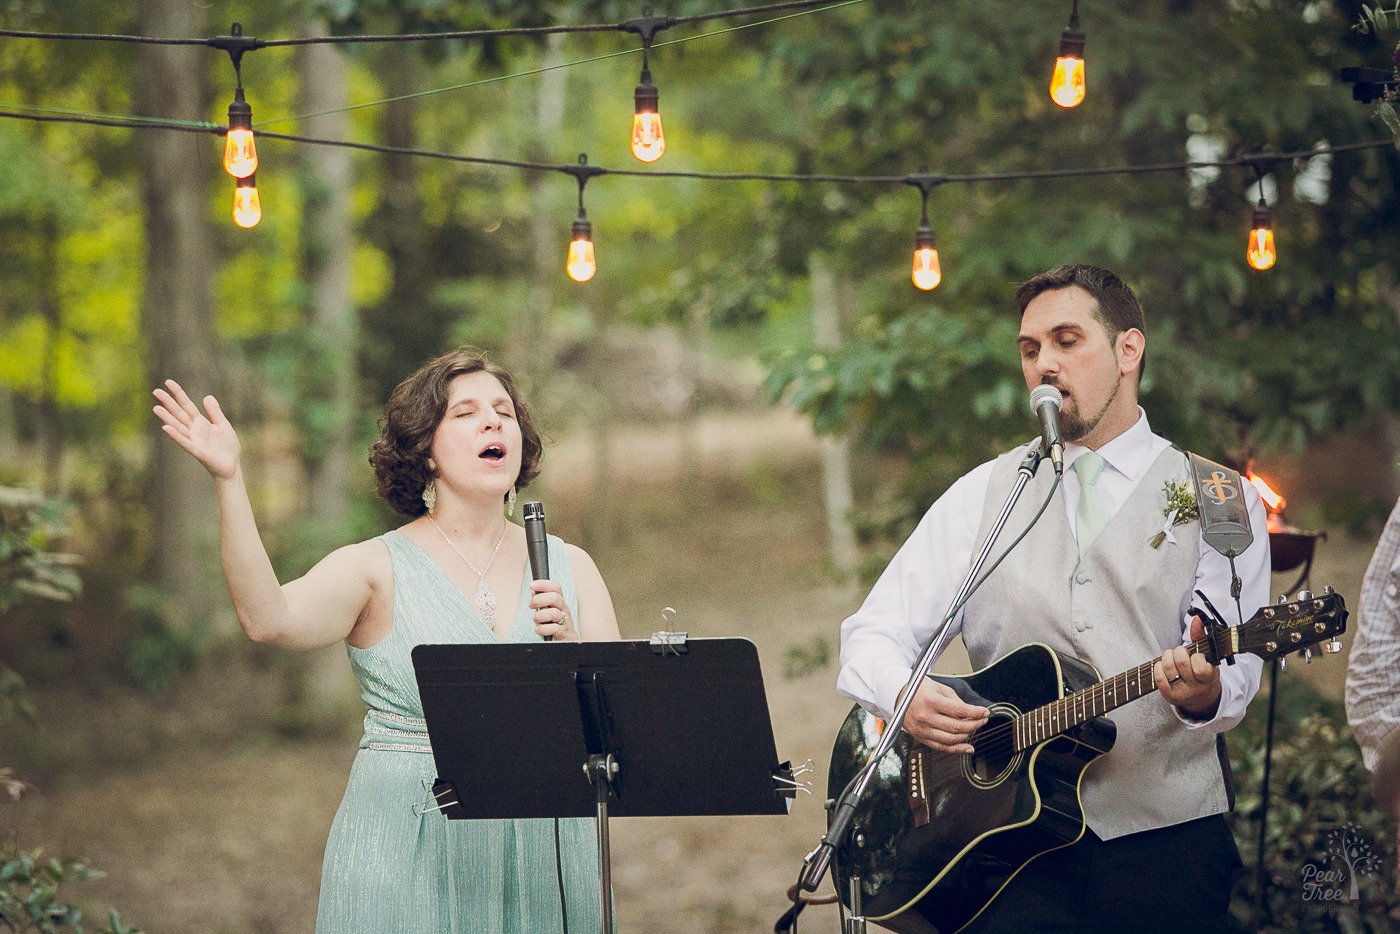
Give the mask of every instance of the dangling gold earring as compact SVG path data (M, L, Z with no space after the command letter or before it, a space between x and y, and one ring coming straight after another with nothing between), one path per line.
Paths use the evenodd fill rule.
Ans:
M437 500L437 496L435 486L435 480L430 479L423 490L422 496L422 500L426 509L429 514L433 513Z
M516 491L514 487L512 487L507 496L507 513L508 517L513 517L513 511L516 500Z

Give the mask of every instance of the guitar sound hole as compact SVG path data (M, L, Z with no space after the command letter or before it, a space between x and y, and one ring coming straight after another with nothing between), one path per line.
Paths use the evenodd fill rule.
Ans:
M970 738L975 753L963 756L965 778L974 785L982 787L991 787L999 784L1019 763L1023 755L1014 751L1012 718L1016 712L994 706L986 724Z

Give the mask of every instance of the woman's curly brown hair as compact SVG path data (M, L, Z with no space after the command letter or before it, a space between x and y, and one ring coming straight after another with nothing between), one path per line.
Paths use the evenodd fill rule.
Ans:
M508 393L514 405L523 443L520 471L513 488L522 489L538 476L543 444L528 406L520 394L511 375L503 368L489 361L485 352L471 347L461 347L429 361L395 388L380 420L380 437L372 446L369 459L375 475L378 493L398 512L415 517L427 512L421 498L425 487L434 474L429 465L433 437L446 412L451 383L457 376L484 371L496 377Z

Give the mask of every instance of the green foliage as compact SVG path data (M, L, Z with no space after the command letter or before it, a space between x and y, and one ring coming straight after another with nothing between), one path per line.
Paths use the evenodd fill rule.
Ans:
M968 467L1031 431L1013 340L1015 283L1058 262L1091 262L1117 270L1136 287L1148 315L1148 366L1143 398L1156 430L1216 458L1297 447L1342 425L1363 425L1400 407L1400 326L1393 289L1400 246L1400 153L1381 149L1266 166L1281 257L1275 269L1257 274L1242 263L1250 204L1259 194L1252 171L1239 170L939 186L928 202L942 257L944 284L927 296L909 288L907 264L918 207L916 192L880 188L859 199L805 185L777 206L775 225L806 237L805 247L836 257L862 286L846 345L831 353L795 345L771 356L769 390L810 416L820 431L867 431L874 444L913 457L904 496L917 509ZM836 171L905 175L926 162L934 172L968 174L1181 161L1208 145L1223 155L1297 150L1374 138L1375 126L1335 79L1336 68L1387 50L1349 29L1355 11L1346 2L1301 4L1156 2L1087 11L1089 97L1073 112L1051 106L1044 86L1064 10L1028 6L1015 17L988 17L985 4L901 4L796 20L776 40L769 60L788 77L788 98L810 103L808 126L792 139L798 164Z
M4 613L25 597L64 601L72 599L81 589L81 581L72 568L79 561L75 555L51 552L48 548L66 529L63 517L68 504L46 497L37 491L0 487L0 613Z
M192 626L169 595L152 586L137 583L127 591L127 610L138 625L138 632L127 648L123 665L128 673L146 692L167 693L177 686L182 676L192 669L207 647L207 639L203 631Z
M0 928L13 934L84 934L83 913L59 891L65 884L87 881L104 875L89 866L85 860L71 858L43 860L41 850L0 854ZM142 934L139 930L123 923L118 913L111 911L106 924L94 929L95 934Z
M1400 923L1400 910L1393 897L1397 862L1395 823L1376 808L1368 775L1339 703L1324 700L1302 680L1291 680L1281 675L1279 708L1275 723L1270 805L1266 827L1264 875L1265 897L1258 932L1389 932ZM1231 912L1238 923L1252 931L1258 887L1256 876L1264 762L1265 698L1258 699L1244 722L1227 736L1237 791L1236 807L1230 818L1245 869L1235 888ZM1373 860L1351 871L1333 850L1341 835L1369 847ZM1360 895L1356 900L1347 898L1354 873ZM1330 871L1340 871L1340 877L1323 876ZM1323 886L1309 880L1330 879Z

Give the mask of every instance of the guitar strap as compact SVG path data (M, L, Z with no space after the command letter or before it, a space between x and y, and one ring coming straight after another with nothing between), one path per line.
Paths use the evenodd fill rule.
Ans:
M1202 536L1211 547L1230 560L1233 574L1233 559L1244 552L1253 542L1253 532L1250 524L1241 475L1236 471L1191 452L1187 452L1194 483Z
M1234 559L1253 544L1254 538L1243 487L1243 480L1239 472L1209 460L1192 452L1186 452L1193 479L1202 537L1205 542L1229 561L1231 572L1231 593L1238 605L1242 590L1242 582L1236 571ZM1218 735L1216 746L1230 810L1235 806L1235 786L1223 735Z

